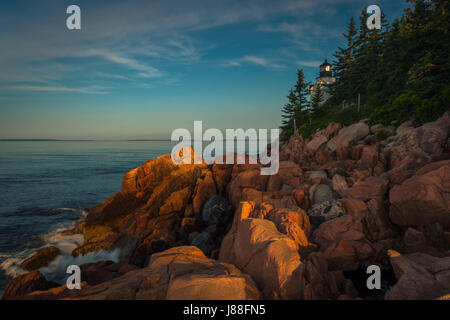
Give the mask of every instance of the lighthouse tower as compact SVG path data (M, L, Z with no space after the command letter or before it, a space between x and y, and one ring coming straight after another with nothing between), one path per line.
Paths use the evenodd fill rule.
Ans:
M324 63L320 65L320 74L318 78L316 79L316 83L310 86L310 92L311 98L314 94L314 92L319 86L322 93L322 99L320 103L320 105L322 105L329 99L330 95L330 91L328 86L332 84L336 81L336 79L333 75L332 69L332 65L327 62L326 58Z

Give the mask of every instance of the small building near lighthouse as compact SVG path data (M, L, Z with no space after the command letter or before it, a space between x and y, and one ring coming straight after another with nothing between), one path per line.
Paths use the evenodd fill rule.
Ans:
M326 58L324 63L320 65L320 74L317 78L315 84L310 85L310 96L313 97L316 89L320 88L322 94L322 98L319 105L323 105L330 97L330 92L329 85L330 85L336 82L336 78L333 76L332 65L327 62Z

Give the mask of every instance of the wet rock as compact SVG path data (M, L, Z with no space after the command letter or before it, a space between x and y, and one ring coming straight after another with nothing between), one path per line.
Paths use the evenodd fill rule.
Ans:
M2 298L4 300L14 299L20 296L25 295L32 292L40 290L47 290L54 287L59 286L59 284L47 280L37 269L26 274L16 277L8 283L3 293Z
M36 270L44 266L46 266L55 258L59 255L60 255L61 251L57 248L53 246L48 246L50 247L46 247L39 250L30 257L21 263L21 268L31 271Z

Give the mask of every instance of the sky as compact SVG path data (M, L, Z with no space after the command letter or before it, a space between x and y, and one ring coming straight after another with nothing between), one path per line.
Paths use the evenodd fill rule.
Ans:
M286 102L286 96L296 80L296 69L303 68L307 81L313 81L318 75L318 67L326 58L330 61L338 46L344 46L345 40L342 35L346 30L350 17L357 19L363 9L372 4L378 5L390 20L400 16L407 5L404 0L227 0L153 0L149 1L97 0L42 0L38 1L2 0L0 4L0 139L169 139L172 131L178 128L193 130L193 120L203 120L203 128L245 128L278 128L281 122L280 110ZM81 10L81 30L68 30L66 26L67 6L77 4Z

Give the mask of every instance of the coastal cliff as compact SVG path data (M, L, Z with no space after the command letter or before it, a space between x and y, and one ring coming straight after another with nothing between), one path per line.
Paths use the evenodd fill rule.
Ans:
M71 290L48 281L36 270L12 280L5 289L3 299L358 299L435 299L450 293L450 156L449 143L450 115L446 113L436 121L417 127L410 121L397 127L370 126L364 120L346 127L334 123L305 140L298 133L280 145L280 170L273 176L260 176L260 165L174 165L169 154L147 162L125 174L121 191L90 209L88 216L65 235L83 233L84 243L73 251L74 256L100 251L120 249L120 262L104 261L82 265L82 290ZM366 267L374 264L381 268L383 282L380 290L369 293L366 287Z

